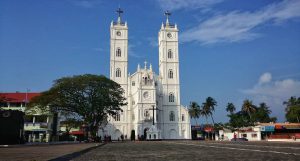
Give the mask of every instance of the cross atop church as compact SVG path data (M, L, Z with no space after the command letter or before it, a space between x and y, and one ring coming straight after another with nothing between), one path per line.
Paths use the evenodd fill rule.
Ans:
M123 13L123 9L122 11L120 7L119 6L118 10L115 11L118 13L118 23L122 22L121 21L121 14Z
M171 14L172 13L167 10L165 13L166 18L167 17L166 23L168 26L169 22L169 17Z

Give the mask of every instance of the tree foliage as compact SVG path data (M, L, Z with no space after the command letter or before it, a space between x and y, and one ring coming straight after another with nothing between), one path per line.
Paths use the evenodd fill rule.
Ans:
M285 112L286 112L285 117L286 115L286 120L290 122L298 122L299 124L300 120L300 97L296 98L297 97L291 97L289 100L284 102L283 104L286 105Z
M211 118L214 125L215 123L213 117L213 113L215 109L215 108L217 105L217 103L215 99L211 97L207 97L205 102L203 104L202 110L205 112L207 116L205 117L210 116Z
M245 99L247 100L244 100L241 110L235 113L233 112L231 112L233 108L231 104L229 103L228 102L227 109L225 109L231 113L228 115L226 115L230 118L229 123L232 127L236 128L243 127L252 126L256 123L258 122L262 122L266 123L269 122L274 122L278 119L275 117L270 117L271 112L272 112L269 108L266 103L260 103L259 106L254 105L251 100Z
M227 112L231 112L229 113L232 114L234 113L236 109L234 104L232 103L228 103L226 109Z
M104 76L100 76L88 74L84 75L80 75L71 77L64 77L60 79L54 81L54 85L47 91L41 93L41 95L33 98L29 105L31 107L38 107L43 110L49 110L53 112L68 112L77 114L88 126L91 132L92 136L96 136L95 135L99 124L106 119L108 115L116 115L121 109L120 107L126 104L123 95L124 92L120 85Z
M190 117L195 119L196 125L198 125L197 119L199 118L201 114L201 110L199 104L196 102L191 102L189 108L190 106L189 111L189 113Z
M242 111L247 112L250 118L250 121L252 116L250 115L256 111L256 106L251 103L253 102L247 99L245 100L244 101L242 107Z

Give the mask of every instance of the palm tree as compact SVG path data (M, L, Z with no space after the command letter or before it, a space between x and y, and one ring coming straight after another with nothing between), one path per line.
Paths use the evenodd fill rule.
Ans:
M296 97L292 97L287 101L283 102L284 105L286 105L285 112L286 110L286 119L289 121L297 121L299 124L300 120L300 97L297 99Z
M210 116L211 116L211 118L214 126L215 123L213 117L213 113L215 109L215 106L217 106L217 102L213 99L215 98L209 97L208 96L206 100L204 104L203 102L203 110L205 110L206 114Z
M197 120L200 116L201 114L201 110L199 104L196 102L191 102L189 108L190 106L189 111L190 117L195 119L196 125L198 125Z
M228 103L227 106L226 111L229 112L231 113L229 114L233 114L234 113L236 109L233 103Z
M200 110L200 115L206 118L206 124L208 124L208 121L209 109L205 107L207 106L203 105ZM203 104L204 104L204 103L203 102Z
M288 101L284 101L283 104L284 105L286 105L285 111L287 112L290 111L290 107L295 105L300 104L300 99L299 97L297 101L297 98L292 96Z
M256 111L256 107L253 105L252 101L251 101L247 99L245 100L244 101L242 107L242 111L247 112L250 118L250 121L252 119L251 114L252 113Z

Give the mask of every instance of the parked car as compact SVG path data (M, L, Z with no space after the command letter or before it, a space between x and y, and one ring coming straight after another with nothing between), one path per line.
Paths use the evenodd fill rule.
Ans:
M248 141L248 139L246 138L232 138L231 141Z

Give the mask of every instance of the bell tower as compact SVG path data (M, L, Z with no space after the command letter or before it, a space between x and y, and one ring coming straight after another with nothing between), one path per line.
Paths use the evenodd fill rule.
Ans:
M169 11L165 12L166 18L166 22L161 24L161 28L158 35L159 45L159 75L162 81L163 101L163 108L170 107L180 106L180 93L179 70L179 61L178 38L178 29L176 24L172 24L169 22L169 18L171 14Z
M110 31L110 79L120 84L125 91L125 96L127 99L127 84L128 78L127 80L128 74L128 30L127 23L122 22L121 18L121 14L124 12L119 8L116 12L118 13L118 18L116 22L114 21L111 22Z

